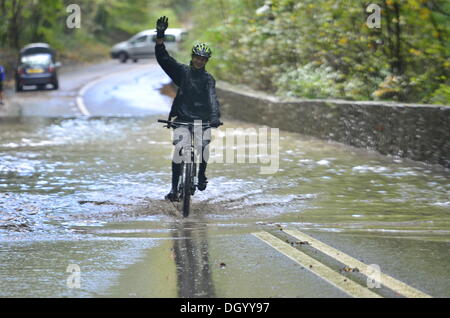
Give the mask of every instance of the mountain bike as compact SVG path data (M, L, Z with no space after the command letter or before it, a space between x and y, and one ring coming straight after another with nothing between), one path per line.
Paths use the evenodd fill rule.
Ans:
M182 203L182 212L184 217L188 217L190 212L191 198L194 194L198 186L197 169L197 154L196 152L194 131L197 129L206 129L211 128L210 123L183 122L179 122L163 120L159 119L158 122L168 124L163 127L169 127L177 128L184 127L188 129L190 137L189 143L181 147L180 152L181 163L182 167L177 191L179 195L179 199Z

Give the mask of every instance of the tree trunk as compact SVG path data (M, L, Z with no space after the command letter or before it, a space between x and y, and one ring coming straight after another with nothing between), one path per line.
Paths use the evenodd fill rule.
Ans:
M9 39L10 43L13 48L19 48L20 38L20 34L21 30L20 25L20 20L22 7L21 4L21 0L13 0L12 7L12 14L11 19L9 25L9 32L8 32L10 36Z
M401 49L401 37L400 16L400 5L398 1L394 2L394 11L396 20L395 27L395 51L394 70L394 74L398 75L402 75L404 70L403 67L403 61Z
M0 30L0 45L2 46L6 44L6 32L4 31L7 27L7 21L6 4L6 0L0 0L0 21L2 21L3 26Z
M397 1L393 3L393 9L387 4L386 0L384 0L384 14L386 21L386 29L387 33L386 37L386 41L388 49L386 52L389 60L390 72L395 75L402 75L404 70L403 67L403 61L401 51L401 39L400 16L400 5ZM395 22L393 26L393 18L395 18Z

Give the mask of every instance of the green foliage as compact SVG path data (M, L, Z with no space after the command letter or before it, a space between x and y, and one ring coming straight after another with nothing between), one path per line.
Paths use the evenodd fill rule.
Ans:
M441 84L437 90L432 93L429 102L433 104L447 105L450 100L450 85L442 84Z
M324 67L323 65L319 67L315 67L311 64L307 64L303 66L284 73L273 82L278 87L279 93L288 96L300 96L308 98L327 98L335 96L340 93L339 92L336 82L338 74L332 71L330 67Z
M27 43L34 42L47 42L57 49L63 57L85 60L91 58L97 52L105 56L110 45L127 39L132 35L142 30L155 28L155 20L163 14L170 18L172 27L180 26L180 22L173 8L164 0L136 0L132 1L118 0L0 0L0 49L5 52L11 48L17 50ZM66 11L67 6L73 3L78 4L81 9L81 28L75 28L71 29L67 27L66 21L71 12ZM191 1L171 0L170 5L177 5L178 9L188 7Z
M369 2L361 0L305 0L301 1L287 0L272 0L270 8L264 0L258 1L228 0L216 1L200 0L195 2L193 21L194 27L187 44L197 41L209 42L213 49L213 57L207 67L219 78L236 83L242 83L258 89L282 95L315 98L372 99L395 100L411 102L433 102L437 97L446 104L450 104L441 90L448 85L450 46L448 39L450 27L447 21L450 14L450 3L445 0L385 0L377 2L381 7L381 28L370 29L366 23L369 14L366 9Z

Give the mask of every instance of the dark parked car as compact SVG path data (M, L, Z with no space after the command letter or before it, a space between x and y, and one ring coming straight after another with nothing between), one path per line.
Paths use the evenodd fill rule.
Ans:
M61 66L61 64L55 61L55 52L47 43L33 43L26 46L21 49L15 75L16 89L19 92L23 90L23 86L36 85L38 89L44 89L47 84L52 84L54 90L59 88L57 72L57 68Z

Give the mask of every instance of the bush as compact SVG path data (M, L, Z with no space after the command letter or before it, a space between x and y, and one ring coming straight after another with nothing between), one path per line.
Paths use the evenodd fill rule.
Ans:
M430 103L435 104L446 105L450 106L450 85L445 84L441 84L438 89L431 94Z
M307 64L303 66L281 75L275 80L275 84L278 89L277 94L290 97L321 98L327 98L340 96L336 81L339 76L340 75L332 71L331 68L323 66L315 67L311 64Z

